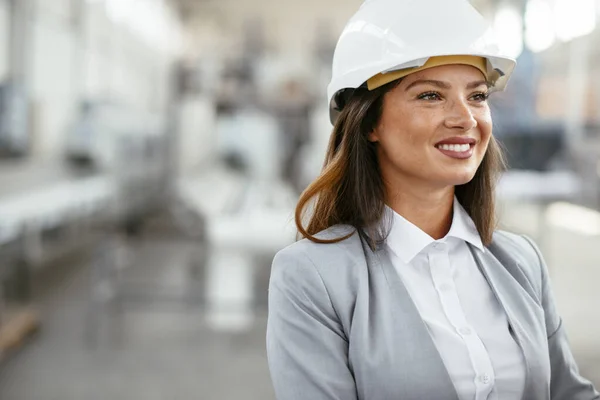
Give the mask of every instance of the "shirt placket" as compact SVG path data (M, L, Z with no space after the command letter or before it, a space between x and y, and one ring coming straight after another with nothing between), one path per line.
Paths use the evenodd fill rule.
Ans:
M457 333L461 337L469 355L474 372L475 400L495 399L492 393L495 379L493 368L489 355L482 341L474 329L467 321L459 299L457 289L453 278L447 244L438 242L433 245L433 250L428 255L432 279L446 317Z

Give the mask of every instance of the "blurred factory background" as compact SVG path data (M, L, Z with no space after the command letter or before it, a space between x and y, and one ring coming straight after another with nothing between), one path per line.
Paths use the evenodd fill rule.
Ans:
M0 0L0 396L1 400L274 399L267 368L264 341L269 270L274 252L294 241L293 208L301 190L319 173L330 130L325 94L336 37L362 0ZM492 96L495 132L507 151L510 167L499 187L501 221L504 228L529 234L539 242L549 265L555 293L582 373L600 386L600 15L599 0L471 0L495 25L504 48L520 62L507 92Z

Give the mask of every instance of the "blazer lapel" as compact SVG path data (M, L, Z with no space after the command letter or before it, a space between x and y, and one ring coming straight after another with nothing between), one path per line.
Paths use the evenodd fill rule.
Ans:
M410 374L414 388L427 388L433 398L441 400L458 400L458 395L441 357L418 310L400 277L392 264L386 249L381 247L375 254L372 261L380 266L387 281L394 300L392 307L394 318L393 324L398 343L408 346L415 351L416 357L403 357L402 353L398 354L400 366L399 371L406 375L406 371L421 371L425 373ZM413 398L418 399L423 398L416 396Z
M536 398L536 394L543 393L544 377L542 371L544 363L540 359L540 354L536 350L546 339L545 332L542 328L544 319L543 310L533 299L509 271L514 271L520 269L514 260L498 260L487 248L483 251L473 246L469 245L476 262L506 314L516 342L521 348L526 368L526 375L524 395L524 399Z

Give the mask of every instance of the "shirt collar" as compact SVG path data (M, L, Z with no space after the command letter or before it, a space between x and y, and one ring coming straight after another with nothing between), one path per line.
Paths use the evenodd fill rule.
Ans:
M405 263L410 263L415 256L428 246L435 241L432 237L410 222L387 206L386 207L387 211L393 213L392 222L392 226L386 241L389 248ZM455 196L453 206L453 217L451 227L447 235L439 241L444 241L449 237L453 237L472 244L483 251L483 245L480 236L473 221Z

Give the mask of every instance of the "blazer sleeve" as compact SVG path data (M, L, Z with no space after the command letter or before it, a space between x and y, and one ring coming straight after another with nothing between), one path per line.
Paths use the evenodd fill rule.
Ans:
M548 342L551 367L551 400L587 400L600 399L600 395L595 389L591 382L580 376L577 366L571 351L562 321L557 311L549 279L546 265L538 247L530 238L523 236L533 248L538 258L541 269L541 276L542 304L545 315L546 330L548 335Z
M356 386L348 361L348 342L325 285L315 265L300 248L293 246L279 252L275 257L272 266L268 302L269 307L266 340L269 368L277 400L350 400L357 399Z

